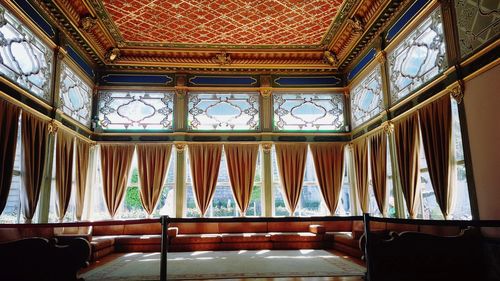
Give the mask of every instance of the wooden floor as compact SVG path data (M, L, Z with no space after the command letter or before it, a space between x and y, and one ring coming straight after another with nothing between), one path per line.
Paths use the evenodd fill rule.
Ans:
M253 278L231 279L206 279L209 281L223 281L221 280L230 281L245 281L249 280L264 281L365 281L362 277L303 277L292 277L288 278ZM98 267L110 262L129 253L115 253L107 256L103 258L91 263L89 267L81 270L80 273L84 273ZM356 258L351 257L347 256L343 253L337 251L331 250L327 251L335 255L344 257L353 262L360 265L364 266L364 262Z

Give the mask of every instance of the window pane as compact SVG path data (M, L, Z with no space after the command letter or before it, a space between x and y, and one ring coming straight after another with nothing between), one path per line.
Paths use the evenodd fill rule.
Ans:
M278 131L345 131L344 108L344 94L306 93L285 93L283 94L273 94L274 120L274 129Z
M94 186L93 194L92 198L93 200L91 216L92 220L103 220L111 218L108 211L104 198L103 190L102 177L102 169L101 165L100 148L97 157L97 161L98 163L97 168L97 172L98 184Z
M163 215L167 215L171 217L175 217L175 211L176 205L175 203L176 199L175 195L176 165L175 166L176 160L176 152L173 147L172 150L169 165L167 172L167 176L164 187L160 196L156 209L153 214L153 217L158 217Z
M253 190L250 198L250 202L248 208L246 212L246 216L262 216L262 177L262 154L260 149L259 151L256 166Z
M238 208L235 201L230 184L229 175L227 167L227 162L224 150L222 153L221 160L215 193L211 203L211 208L207 212L209 217L214 217L237 216L238 214Z
M320 188L317 183L317 179L315 171L313 158L309 150L306 161L306 167L304 175L304 179L299 201L294 215L299 216L316 216L327 215L328 212L323 199ZM289 214L285 204L285 196L282 191L281 183L279 178L278 167L276 159L276 152L273 147L272 154L273 171L274 173L273 181L274 193L274 216L288 216Z
M186 201L185 199L186 205L186 217L201 217L201 215L198 209L194 193L192 182L190 164L189 153L186 153L186 176L187 174L186 181Z
M466 175L466 171L464 159L464 154L458 109L456 101L453 98L451 103L452 109L452 131L455 154L456 172L456 183L454 208L451 215L453 219L464 220L472 219L471 209Z
M428 219L444 219L440 208L437 202L430 178L427 163L425 156L424 148L422 142L422 136L421 138L419 156L420 177L421 199L420 209L418 215L419 218Z
M391 102L394 103L407 96L416 89L443 71L447 65L446 58L443 28L440 9L438 7L426 18L402 41L388 55Z
M346 146L344 149L344 171L343 182L339 200L337 208L335 215L340 216L347 216L351 215L351 187L349 179L348 172L349 164L348 166L349 156L349 151Z
M56 179L56 171L57 167L56 162L56 150L54 149L53 165L52 172L51 188L49 206L49 222L59 222L57 214L57 202ZM75 194L76 190L75 171L75 164L73 163L72 183L71 190L71 194L69 204L65 215L62 222L71 222L76 220L76 211ZM74 154L73 156L73 162L74 160Z
M327 215L328 213L327 209L324 203L320 188L317 182L317 178L315 170L313 158L309 149L308 151L304 180L298 207L298 212L300 216L314 216Z
M146 218L147 214L142 205L140 198L140 188L138 168L137 159L137 154L138 153L134 152L132 163L130 170L128 185L126 190L125 197L122 204L122 210L118 217L122 218Z
M84 82L64 61L61 65L60 88L60 104L59 108L66 114L85 126L90 127L91 123L92 92L91 86Z
M188 129L191 130L259 130L259 93L189 93L189 98L188 109L189 113L188 118Z
M383 111L383 97L381 83L381 75L380 66L377 65L367 76L356 85L353 88L350 94L351 100L351 109L352 127L355 128L374 117Z
M395 192L394 188L394 184L393 180L394 180L392 169L392 160L390 151L391 151L390 143L388 137L387 139L387 188L388 194L387 203L388 207L387 212L387 216L390 218L396 218L396 209L394 192Z
M457 27L461 53L463 58L499 34L499 26L500 15L498 12L500 8L500 2L496 1L483 1L461 0L454 1L457 15Z
M99 94L99 124L103 130L173 130L173 93L169 92L124 91L101 91Z
M4 76L23 88L46 101L50 101L50 99L53 52L50 48L8 11L4 7L0 5L0 36L2 39L0 46L0 75Z

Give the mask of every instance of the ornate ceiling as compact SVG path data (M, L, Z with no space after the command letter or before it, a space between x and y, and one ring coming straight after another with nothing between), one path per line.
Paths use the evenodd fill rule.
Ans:
M377 36L388 22L411 0L404 0L121 0L30 0L46 13L63 32L67 40L80 47L102 69L116 71L123 70L188 72L192 71L225 72L269 72L334 73L347 67Z
M190 0L111 0L97 1L92 2L108 30L114 30L111 34L116 41L123 42L129 46L159 46L179 48L189 47L210 48L252 48L256 47L279 48L285 47L300 48L304 46L308 48L315 47L321 44L333 21L342 2L341 0L315 0L299 1L285 0L281 1L269 0L223 0L219 1L207 0L194 1Z

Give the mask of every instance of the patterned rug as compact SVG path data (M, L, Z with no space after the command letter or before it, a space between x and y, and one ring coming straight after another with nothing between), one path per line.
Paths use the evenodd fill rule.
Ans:
M299 250L277 251L273 250L249 251L244 250L240 251L215 251L169 253L167 265L168 280L189 280L212 279L284 277L316 277L339 276L362 276L365 272L365 268L352 262L345 258L322 250ZM118 280L136 281L151 280L159 280L159 269L160 253L131 253L120 257L108 263L89 271L81 276L87 281L107 280L111 281Z

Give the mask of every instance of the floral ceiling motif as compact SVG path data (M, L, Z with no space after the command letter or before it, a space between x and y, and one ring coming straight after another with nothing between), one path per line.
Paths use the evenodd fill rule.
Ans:
M271 0L225 0L221 1L205 0L103 0L103 5L125 42L138 42L210 45L214 44L241 45L319 45L333 22L343 0L285 0L281 1Z

